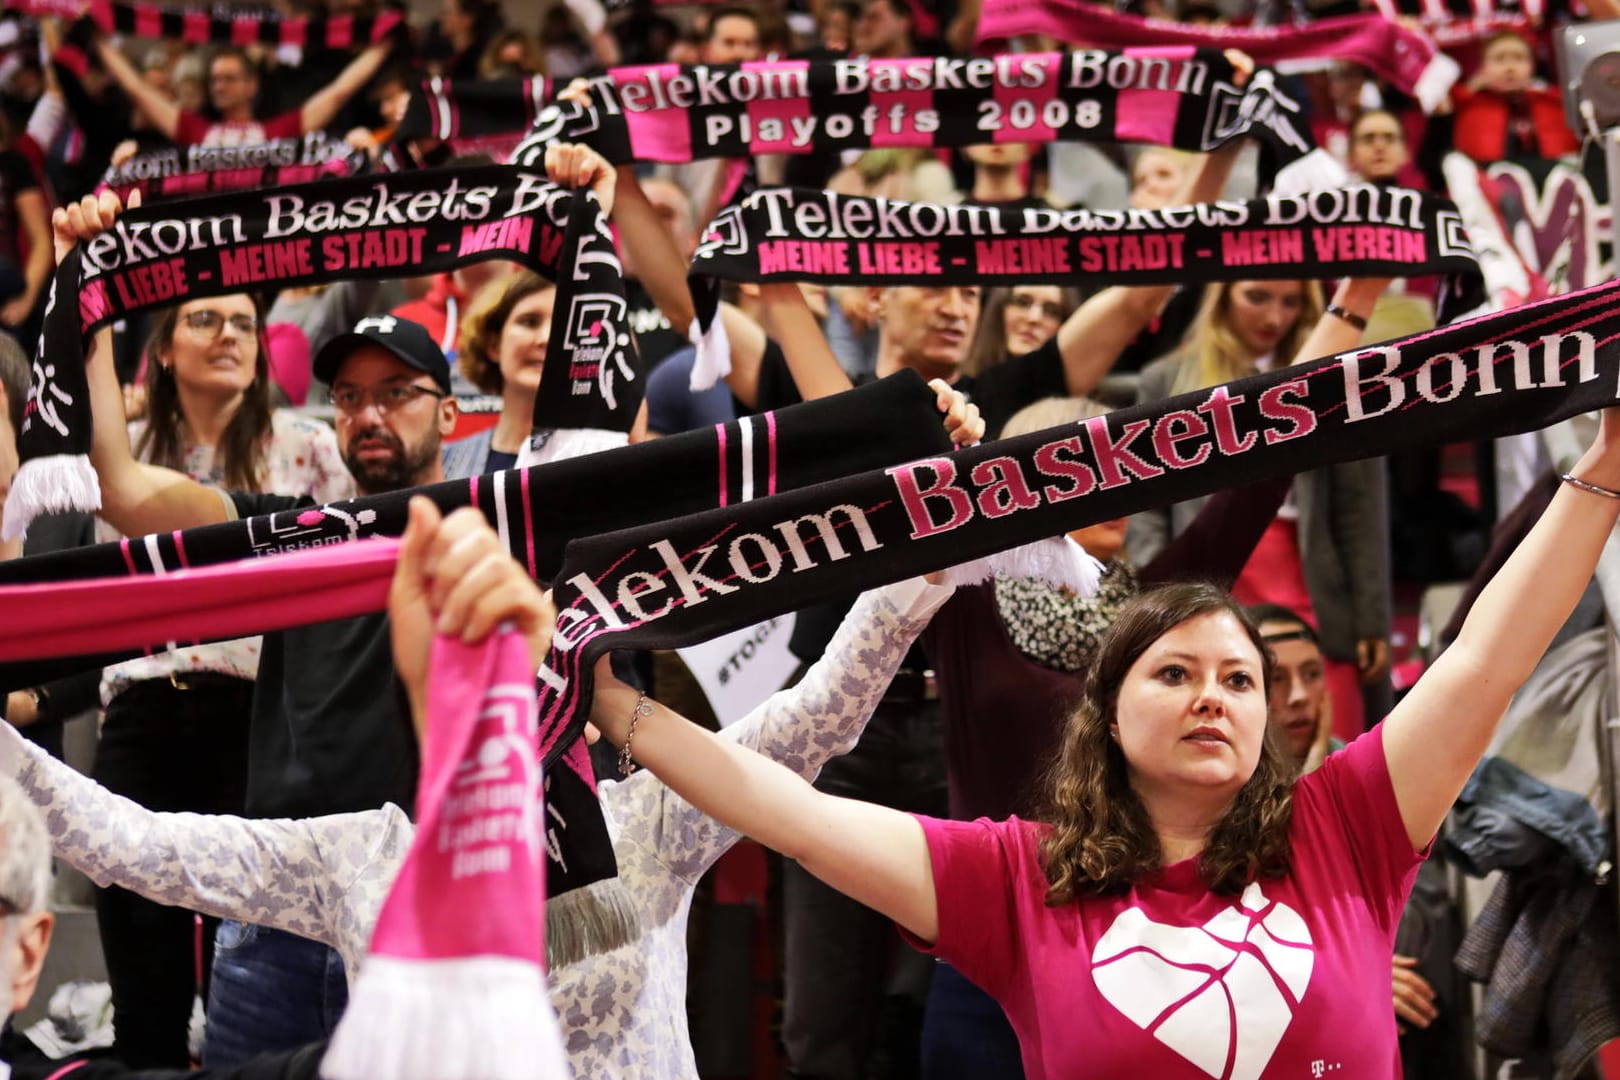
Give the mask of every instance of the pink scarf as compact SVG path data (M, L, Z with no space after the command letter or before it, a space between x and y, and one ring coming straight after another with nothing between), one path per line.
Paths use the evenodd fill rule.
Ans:
M165 642L172 646L223 640L384 610L397 556L398 539L361 540L272 557L124 579L95 579L0 587L0 662L55 656L96 655ZM155 545L157 536L122 541L123 545Z
M548 998L544 970L544 812L532 667L524 637L507 626L476 646L437 636L432 650L429 707L414 843L381 910L368 955L321 1068L330 1080L547 1080L570 1075L558 1026Z
M980 43L1029 34L1047 35L1068 43L1106 49L1172 45L1241 49L1259 64L1287 72L1324 68L1338 60L1357 62L1419 100L1427 113L1442 103L1459 74L1458 66L1426 36L1374 13L1320 20L1300 26L1269 28L1200 27L1115 13L1086 0L985 0L976 33Z

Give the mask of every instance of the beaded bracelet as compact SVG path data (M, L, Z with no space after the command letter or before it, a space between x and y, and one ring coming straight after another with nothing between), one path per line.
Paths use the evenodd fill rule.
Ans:
M621 776L628 778L637 770L632 758L631 745L638 719L652 714L652 705L645 691L641 691L631 713L630 722L625 741L620 749L618 757L618 769Z

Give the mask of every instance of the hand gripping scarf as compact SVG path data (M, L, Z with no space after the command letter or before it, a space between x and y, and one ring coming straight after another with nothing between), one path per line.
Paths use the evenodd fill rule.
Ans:
M759 61L740 64L617 68L592 80L590 106L561 102L543 110L512 161L530 163L535 149L557 140L586 142L616 164L637 161L675 162L781 153L838 154L846 150L891 147L953 147L995 142L1138 141L1204 152L1236 138L1254 136L1272 148L1281 163L1295 162L1315 147L1301 106L1263 69L1238 87L1231 63L1219 51L1175 45L1165 48L1012 54L967 59L950 57ZM448 88L407 114L420 126L401 126L400 137L492 134L532 108L535 85L531 82L497 84L480 93L478 109L455 104Z
M1339 189L1157 210L1091 211L928 204L787 188L760 189L724 211L708 226L692 260L690 285L702 334L690 384L704 390L729 371L728 351L713 344L720 281L814 281L832 284L902 285L924 280L961 284L1139 285L1247 280L1443 274L1449 278L1442 303L1447 314L1476 307L1482 296L1477 260L1456 207L1425 192L1365 184Z
M625 319L621 268L594 194L563 191L532 170L495 166L342 180L242 194L220 195L130 211L111 230L74 249L55 270L20 436L22 464L5 507L4 536L15 537L42 510L99 509L101 496L87 456L93 439L83 343L96 327L129 314L204 296L356 278L443 272L470 262L499 257L514 258L559 283L556 319L534 421L538 427L629 431L643 391Z
M428 713L413 844L380 911L371 946L320 1070L330 1080L559 1080L570 1075L562 1038L547 992L544 968L546 805L536 747L536 702L527 643L521 634L504 627L476 646L437 636L432 647Z
M842 480L742 506L577 541L569 547L553 593L560 613L541 698L542 741L584 722L594 661L610 649L670 648L692 643L834 596L952 565L1041 537L1228 488L1421 443L1470 440L1538 429L1566 417L1620 402L1620 282L1413 336L1068 425Z
M1324 69L1341 60L1358 63L1418 100L1428 113L1442 103L1460 73L1458 65L1423 34L1374 13L1324 19L1293 27L1242 28L1193 26L1117 13L1083 0L985 0L977 26L977 40L988 45L1022 34L1048 35L1064 42L1113 49L1148 46L1172 46L1243 50L1258 63L1289 72Z

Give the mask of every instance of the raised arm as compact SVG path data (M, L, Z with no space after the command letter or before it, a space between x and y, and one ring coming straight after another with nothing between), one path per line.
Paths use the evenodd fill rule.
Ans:
M923 941L932 942L938 934L938 914L930 856L921 825L910 815L892 809L824 794L792 770L691 723L648 699L631 732L630 719L637 706L638 692L614 679L604 659L598 668L592 721L615 746L629 741L634 758L698 811L792 859L833 888L887 916Z
M102 490L102 517L125 536L138 536L227 520L230 508L222 492L203 486L181 472L137 462L130 447L122 393L115 370L110 330L97 331L88 348L87 372L93 421L93 444L90 457ZM77 242L86 241L111 227L121 209L118 198L110 191L55 210L53 229L58 262Z
M175 140L178 130L182 111L177 102L146 82L121 51L104 35L97 34L95 45L96 52L105 69L135 105L142 109L160 133L167 139Z
M15 196L14 205L17 219L28 239L29 253L24 271L25 291L0 310L0 321L11 327L19 326L27 320L45 287L54 267L49 219L49 211L43 191L36 186L20 192Z
M364 86L379 70L392 49L391 41L382 41L368 47L346 66L333 81L311 96L300 109L301 130L306 133L323 130L328 127L347 101Z
M1529 676L1589 582L1604 545L1620 515L1620 497L1610 497L1564 483L1533 528L1478 597L1457 638L1384 721L1383 745L1399 809L1414 849L1427 845L1483 754L1510 699ZM1620 489L1620 408L1605 409L1598 437L1570 473L1577 479L1612 491Z
M853 384L838 362L800 288L796 283L774 283L759 286L768 327L781 345L785 359L801 398L807 401L851 389Z
M828 760L851 751L911 645L954 589L913 579L862 594L846 616L825 652L795 685L776 693L722 733L721 738L764 755L806 780L813 780ZM627 840L652 846L656 858L674 874L693 885L738 838L737 832L702 813L650 774L642 773L604 792L604 801L612 807Z
M693 302L687 283L688 261L641 188L632 165L618 167L618 189L614 219L629 267L670 322L672 330L685 337L695 316ZM576 97L589 91L582 88L574 91Z
M1117 286L1106 288L1090 297L1059 327L1056 340L1063 364L1068 393L1077 396L1091 394L1129 344L1162 310L1176 290L1176 285L1156 286ZM1235 140L1202 158L1170 203L1174 207L1218 200L1245 140Z
M722 301L718 313L730 344L731 370L724 380L738 400L750 410L758 408L760 379L767 342L765 331L755 320L734 305Z
M26 741L9 725L0 725L0 772L14 776L48 821L54 853L102 886L116 885L163 904L296 932L333 945L340 944L339 922L351 916L370 922L412 837L411 825L397 807L300 821L243 819L235 816L152 812L110 791ZM363 912L332 901L356 888L370 906Z

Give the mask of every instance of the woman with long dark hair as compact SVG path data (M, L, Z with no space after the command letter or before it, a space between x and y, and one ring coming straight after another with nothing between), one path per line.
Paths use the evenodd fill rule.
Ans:
M1147 593L1125 606L1100 644L1055 759L1046 808L1033 819L942 821L826 794L747 750L725 743L613 680L604 658L599 666L592 722L693 805L799 863L834 888L892 918L914 943L942 957L1001 1002L1017 1034L1030 1078L1145 1076L1175 1080L1284 1077L1328 1073L1374 1078L1399 1076L1389 959L1400 911L1436 830L1487 747L1502 713L1580 597L1620 513L1620 408L1605 411L1601 431L1543 517L1479 598L1458 638L1381 724L1302 779L1268 730L1267 692L1273 662L1265 641L1242 607L1217 586L1181 583Z
M1328 679L1334 702L1335 734L1348 741L1361 733L1369 720L1363 705L1363 685L1375 686L1387 675L1391 611L1386 479L1381 459L1340 464L1297 476L1290 496L1233 585L1233 594L1246 604L1277 603L1301 613L1316 631L1329 662ZM1137 395L1144 402L1217 385L1286 363L1318 323L1341 323L1348 317L1364 326L1371 309L1347 314L1343 305L1324 306L1316 283L1296 281L1236 281L1208 286L1186 348L1144 369ZM1132 559L1145 564L1190 523L1206 500L1199 499L1145 512L1132 517L1129 545Z
M291 411L271 409L268 361L259 304L252 296L240 294L184 303L159 313L149 341L144 378L146 417L130 424L131 443L138 460L181 470L225 489L311 495L320 503L354 494L331 429ZM101 691L106 712L93 773L105 786L153 809L215 813L241 812L245 792L248 727L259 652L258 637L161 653L105 669ZM121 1058L137 1067L185 1067L191 1061L187 1034L198 987L193 913L159 905L116 888L97 892L97 917L113 995L115 1033ZM204 972L213 940L212 924L204 935ZM103 525L102 539L117 538Z

